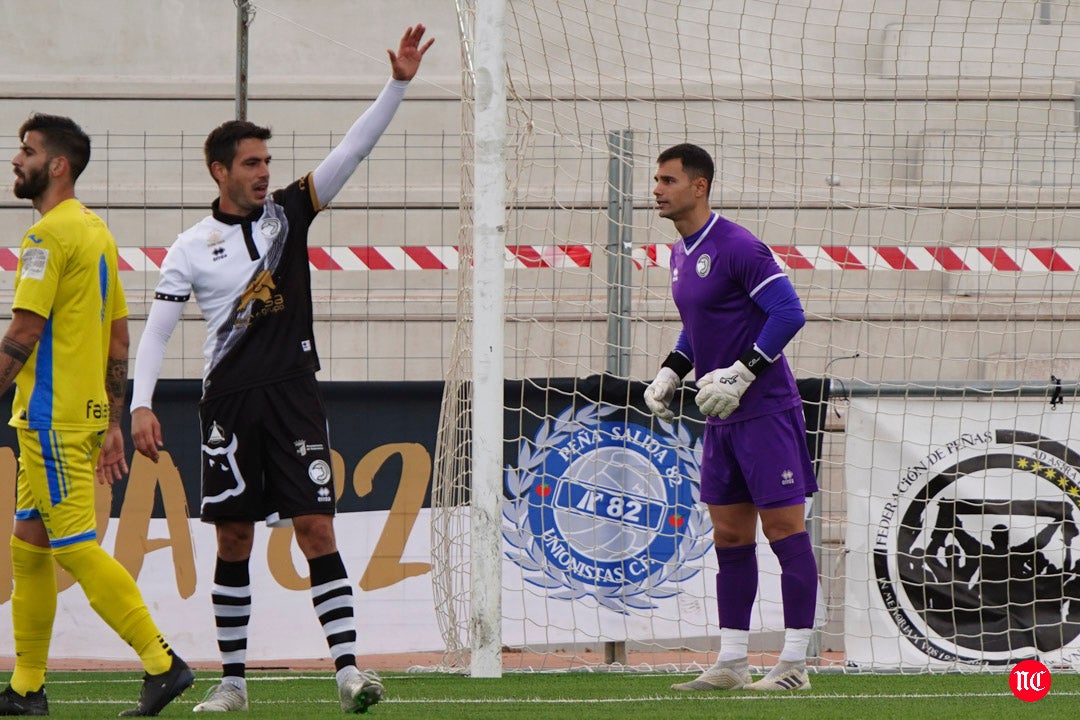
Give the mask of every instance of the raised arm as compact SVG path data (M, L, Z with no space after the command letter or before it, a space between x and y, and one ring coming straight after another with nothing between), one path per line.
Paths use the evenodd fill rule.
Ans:
M417 72L425 53L434 42L433 38L428 40L423 46L419 45L427 28L421 23L407 28L401 39L397 54L388 48L387 51L391 64L393 79L403 81L411 81Z
M375 101L356 121L340 142L313 172L312 181L320 205L326 206L333 200L360 163L371 151L391 121L404 96L405 89L418 70L424 54L435 40L431 39L421 46L425 28L421 23L406 30L400 42L397 53L387 50L391 62L392 76Z

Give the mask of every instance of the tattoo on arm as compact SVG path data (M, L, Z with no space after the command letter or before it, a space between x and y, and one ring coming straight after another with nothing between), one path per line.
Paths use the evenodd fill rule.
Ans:
M4 337L0 342L0 351L9 356L18 362L20 366L26 363L32 352L33 348L25 345L10 337Z
M0 393L6 392L29 357L33 350L33 346L28 346L5 335L0 341Z
M23 364L9 357L5 358L0 358L0 394L7 391L17 375Z
M111 423L119 423L122 416L126 389L128 366L128 359L118 359L110 357L107 361L105 382L107 394L109 398L109 418Z

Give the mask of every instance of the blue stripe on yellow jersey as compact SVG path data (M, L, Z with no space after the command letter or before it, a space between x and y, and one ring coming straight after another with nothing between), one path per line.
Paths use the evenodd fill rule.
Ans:
M16 379L16 391L9 425L36 430L101 430L107 428L109 415L108 398L104 387L112 321L126 316L128 312L117 270L117 251L114 239L102 219L73 198L56 205L28 230L21 244L12 310L27 310L47 319L43 336Z
M65 475L65 465L61 448L54 433L50 431L39 431L38 434L42 452L42 458L52 506L56 506L66 497L68 490Z
M29 401L29 416L35 419L35 428L51 428L54 391L53 376L53 323L50 315L44 326L36 351L37 356L34 365L35 370L34 379L34 389Z

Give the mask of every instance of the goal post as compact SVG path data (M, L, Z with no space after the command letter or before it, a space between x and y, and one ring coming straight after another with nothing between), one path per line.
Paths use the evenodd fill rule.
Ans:
M472 375L473 379L471 525L470 559L472 568L470 628L472 637L470 670L473 677L500 677L502 672L501 591L501 514L503 454L504 302L505 189L506 145L504 62L502 34L506 0L478 0L474 33L476 93L475 115L473 232L474 246Z
M500 630L501 668L607 666L601 648L624 643L631 665L686 668L712 663L717 641L712 531L696 493L701 421L687 383L673 425L649 417L639 395L680 330L667 271L675 230L656 215L650 192L657 153L676 142L697 142L717 160L712 207L760 236L800 293L808 323L785 351L797 377L827 391L804 394L804 411L816 421L820 493L813 500L821 588L815 663L822 669L893 670L990 667L1034 653L1066 664L1080 646L1080 623L1050 608L1080 606L1077 534L1080 475L1074 381L1080 376L1080 182L1076 89L1080 80L1080 3L1015 0L971 4L939 0L750 0L732 4L670 0L501 0L505 105L495 110L480 34L488 0L458 0L463 60L463 147L458 319L448 366L432 490L433 583L449 668L478 663L475 629ZM755 665L776 661L781 627L777 562L760 540L761 583L751 642ZM484 362L501 332L500 387L482 389L472 368ZM500 505L481 540L469 509L493 494ZM499 183L503 229L492 233L489 215ZM499 317L476 295L499 284ZM1011 558L1024 552L1040 570L1030 578ZM480 124L499 115L503 140ZM505 168L482 164L500 149Z

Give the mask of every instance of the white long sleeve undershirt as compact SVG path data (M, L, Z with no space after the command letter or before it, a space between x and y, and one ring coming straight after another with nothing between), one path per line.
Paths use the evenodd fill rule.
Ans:
M371 151L391 121L403 98L409 82L390 79L376 99L354 123L340 143L335 147L313 172L312 180L319 203L324 207L330 203L355 171L360 163Z
M170 336L180 319L185 303L155 299L152 303L137 350L133 374L133 387L131 405L132 411L140 407L151 408L153 395Z

